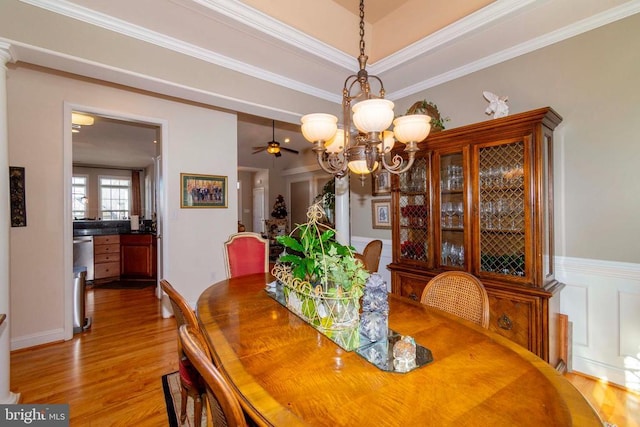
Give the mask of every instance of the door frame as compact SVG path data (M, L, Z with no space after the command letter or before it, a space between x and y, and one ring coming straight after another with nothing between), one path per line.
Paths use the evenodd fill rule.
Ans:
M71 111L81 111L100 116L105 116L124 121L138 122L160 127L161 153L161 172L167 170L167 157L169 141L167 120L154 117L136 115L125 111L108 110L94 106L84 105L65 101L63 107L63 162L64 194L72 194L71 181L73 170L72 130ZM64 286L64 339L69 340L73 338L73 286ZM64 271L65 283L72 283L73 277L73 238L64 239L63 248ZM167 192L166 186L156 182L158 199L156 203L158 210L157 220L159 224L165 224ZM73 236L73 222L71 212L71 202L70 197L65 197L63 201L63 232L65 236ZM160 241L157 256L162 257L169 243L163 235ZM157 274L158 280L156 287L156 296L161 299L162 293L159 284L161 273L160 268ZM161 269L165 264L164 259L158 257L157 264Z

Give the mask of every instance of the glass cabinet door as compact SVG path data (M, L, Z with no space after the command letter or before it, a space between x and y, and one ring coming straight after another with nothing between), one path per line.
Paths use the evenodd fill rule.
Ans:
M439 266L454 269L465 269L466 251L465 227L467 214L466 210L464 162L463 152L455 152L448 154L436 154L434 164L438 169L439 194L437 200L437 206L433 207L438 219L437 226L439 230L437 242L438 256L435 261Z
M478 167L478 202L479 242L479 273L486 273L519 277L525 277L526 235L525 231L528 208L526 201L527 195L524 177L525 147L525 139L520 141L506 142L499 145L487 145L478 147L477 155Z
M429 263L429 241L430 229L428 213L429 199L427 182L428 178L428 163L426 158L416 158L411 169L405 173L399 175L399 226L400 260L421 263Z

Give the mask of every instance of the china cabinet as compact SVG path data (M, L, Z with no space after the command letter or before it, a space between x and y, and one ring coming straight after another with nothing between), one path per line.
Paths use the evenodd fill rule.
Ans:
M548 107L431 134L420 144L415 163L408 172L392 178L392 224L393 262L388 266L392 274L392 292L419 301L424 286L435 275L448 270L467 271L479 278L486 287L490 301L490 329L516 342L555 366L559 361L557 335L560 284L554 277L553 244L553 131L562 119L553 109Z

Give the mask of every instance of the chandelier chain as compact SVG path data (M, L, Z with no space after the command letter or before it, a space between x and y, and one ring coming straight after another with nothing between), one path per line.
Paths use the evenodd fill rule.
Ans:
M364 57L365 51L365 44L364 37L365 33L364 16L364 0L361 0L360 3L360 55Z

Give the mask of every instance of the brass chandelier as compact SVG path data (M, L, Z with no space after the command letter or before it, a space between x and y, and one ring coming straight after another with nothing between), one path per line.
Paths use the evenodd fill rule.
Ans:
M401 116L394 119L394 102L384 99L385 91L381 79L374 75L369 75L365 68L368 57L365 53L364 30L364 0L360 0L360 54L358 58L359 70L356 74L350 75L345 81L342 93L343 127L338 129L338 118L332 114L316 113L303 116L301 120L303 135L309 142L313 143L319 165L326 172L339 177L346 176L348 169L359 175L363 184L367 174L375 172L381 167L394 174L400 174L408 170L413 164L418 143L426 138L430 130L430 116L419 114ZM397 154L392 157L390 153L396 141L406 144L405 151L408 155L408 162ZM378 95L371 92L370 80L376 82L379 87ZM352 133L352 122L358 131ZM393 131L387 130L393 122Z

